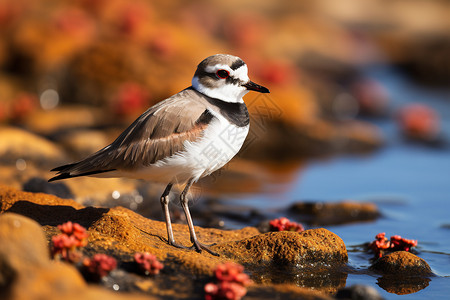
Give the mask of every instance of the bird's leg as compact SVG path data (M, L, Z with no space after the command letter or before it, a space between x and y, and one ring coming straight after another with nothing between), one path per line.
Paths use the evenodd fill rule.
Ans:
M197 239L192 219L190 213L189 209L188 204L187 194L189 190L193 183L193 182L194 181L190 180L182 192L180 196L180 202L185 214L187 221L190 233L190 238L193 245L191 248L195 248L197 252L202 252L200 251L205 250L211 254L216 256L220 255L216 253L209 249L208 246L201 244Z
M183 246L176 243L174 239L173 234L170 215L169 208L169 194L171 189L173 185L172 183L169 183L165 189L161 197L161 204L165 219L166 223L166 227L168 236L168 242L169 244L179 248L187 248Z

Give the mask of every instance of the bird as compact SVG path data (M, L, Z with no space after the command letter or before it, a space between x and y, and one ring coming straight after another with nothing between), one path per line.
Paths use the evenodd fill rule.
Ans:
M110 144L80 161L60 166L50 170L57 173L48 182L82 176L88 176L104 178L121 177L140 179L167 184L160 199L167 230L167 243L175 247L193 249L199 252L204 250L213 255L219 256L206 245L200 243L196 235L189 208L187 195L191 186L202 178L221 168L235 156L241 148L248 133L250 124L249 112L242 98L249 92L270 93L269 89L250 80L246 63L239 57L227 54L216 54L206 58L199 63L192 79L191 85L178 93L150 107L141 115ZM186 217L192 246L186 247L176 242L173 234L169 208L169 194L174 184L180 184L185 186L180 195L180 203Z

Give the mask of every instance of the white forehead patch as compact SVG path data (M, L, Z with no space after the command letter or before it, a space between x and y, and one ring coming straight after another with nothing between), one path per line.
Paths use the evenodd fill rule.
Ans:
M219 70L225 70L229 72L232 77L240 80L243 82L247 82L249 81L248 72L248 68L245 64L238 68L239 69L233 70L229 67L231 66L221 64L217 64L213 66L207 66L205 69L206 72L211 73L215 73Z
M248 76L248 68L246 64L243 65L229 74L232 74L234 78L237 78L244 82L248 82L250 80Z

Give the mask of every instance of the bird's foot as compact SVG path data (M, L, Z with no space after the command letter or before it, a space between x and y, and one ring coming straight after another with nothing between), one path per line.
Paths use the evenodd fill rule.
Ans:
M171 241L169 240L168 244L177 248L184 249L191 249L191 247L187 247L177 243L175 241Z
M215 252L208 248L215 245L217 244L215 244L205 245L196 240L192 242L194 243L193 244L190 248L189 246L190 249L195 249L197 252L201 253L203 249L209 253L214 256L220 256L219 254Z
M197 241L194 241L192 246L188 247L182 245L175 242L176 241L170 241L169 239L168 244L177 248L184 249L195 250L200 253L204 250L211 254L212 255L216 256L220 256L219 254L208 248L217 244L214 243L209 245L205 245Z

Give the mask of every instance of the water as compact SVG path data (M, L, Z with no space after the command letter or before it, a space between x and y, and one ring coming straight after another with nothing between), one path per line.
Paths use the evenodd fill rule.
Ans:
M254 195L246 198L245 205L261 210L279 208L301 200L336 201L347 199L359 201L370 201L377 204L383 216L374 222L325 227L343 238L349 252L349 266L357 271L348 274L346 286L358 283L374 286L387 299L396 299L400 297L408 299L441 298L450 295L450 147L437 148L408 142L401 138L392 119L375 121L386 137L386 146L371 155L360 157L355 156L334 158L326 161L317 161L309 162L285 191L276 194ZM358 245L371 241L378 232L386 232L386 236L399 235L406 238L419 240L417 255L426 260L437 276L420 286L419 291L400 296L386 291L380 287L382 279L377 274L360 274L357 270L367 269L371 256L358 249ZM366 71L368 75L380 81L387 89L393 100L392 106L393 110L404 104L412 102L425 103L437 110L442 120L443 135L450 139L450 93L443 91L432 91L417 87L392 69L378 68ZM234 206L239 203L232 201Z
M300 199L318 199L332 201L343 199L353 199L363 201L371 201L376 203L384 216L373 223L364 223L340 226L328 226L327 228L341 237L348 247L370 241L378 232L385 232L389 236L397 234L410 239L415 239L419 240L418 255L427 261L435 274L448 278L433 279L427 289L436 289L441 291L442 295L450 291L450 229L444 226L450 222L449 214L450 210L450 179L449 175L450 165L450 156L448 151L438 151L421 148L394 146L386 149L366 159L344 158L325 163L314 163L308 166L301 179L291 192L293 197ZM367 261L356 253L349 253L349 264L355 268L367 266ZM349 274L346 284L363 283L374 285L376 278L359 278L362 276ZM386 294L385 298L391 298L394 294ZM413 299L416 295L410 294Z

